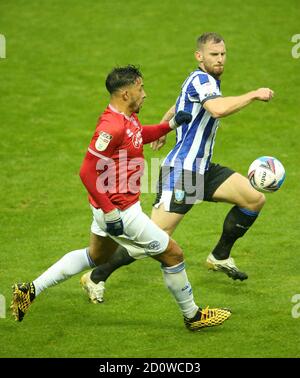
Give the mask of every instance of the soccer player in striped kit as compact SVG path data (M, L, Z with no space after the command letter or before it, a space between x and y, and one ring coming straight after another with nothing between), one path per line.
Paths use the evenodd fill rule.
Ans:
M151 257L161 263L165 284L174 298L183 316L186 327L193 332L205 327L220 325L231 316L231 311L225 308L201 309L194 301L193 292L185 270L183 252L177 243L164 231L155 224L142 210L139 202L140 192L140 180L144 167L143 144L152 142L181 125L190 123L192 116L188 111L178 111L169 121L156 125L141 126L137 116L146 96L144 89L142 74L136 67L131 65L113 69L106 79L106 87L110 95L110 103L100 118L80 171L80 177L88 192L90 205L93 214L90 247L70 252L65 255L40 276L31 282L19 283L14 284L12 306L13 314L18 321L22 321L33 300L46 289L61 282L82 271L107 261L119 245L126 250L133 259Z
M219 241L207 258L207 263L210 269L223 272L233 279L245 280L249 277L238 268L230 255L231 249L237 239L243 236L255 221L265 202L265 198L263 194L256 191L249 183L247 178L228 168L211 162L216 134L220 118L225 117L242 109L256 100L268 102L272 99L274 92L268 88L260 88L238 96L223 97L220 88L220 78L223 72L226 59L226 49L224 39L216 33L206 33L197 38L197 48L195 55L199 67L189 75L183 84L175 105L171 107L162 119L162 123L171 119L177 111L184 110L192 113L192 121L176 129L176 143L163 162L160 172L158 191L152 212L151 219L161 228L171 235L185 215L197 201L227 202L234 205L225 217L222 233ZM109 261L83 276L85 287L92 302L97 303L103 301L104 283L111 273L120 266L129 264L135 260L123 249L119 248ZM152 144L154 149L159 149L165 142L165 136Z

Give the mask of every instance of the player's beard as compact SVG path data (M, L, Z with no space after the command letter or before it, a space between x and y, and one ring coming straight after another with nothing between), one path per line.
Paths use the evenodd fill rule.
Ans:
M222 74L224 70L224 65L207 65L204 61L201 66L201 64L199 65L200 69L201 69L205 72L206 72L216 79L218 80Z
M131 108L133 113L139 113L140 110L142 106L143 102L143 100L140 102L136 101L132 101L131 105L130 103L130 108Z
M219 79L222 74L224 70L224 66L222 65L215 65L217 66L213 66L210 70L211 71L207 71L216 79Z

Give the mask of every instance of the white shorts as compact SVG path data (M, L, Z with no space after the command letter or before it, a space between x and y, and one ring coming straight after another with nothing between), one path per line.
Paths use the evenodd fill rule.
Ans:
M106 225L104 221L104 212L100 209L95 209L92 205L91 207L94 218L91 227L91 232L102 237L109 237L116 241L120 245L126 248L128 252L133 258L138 259L156 255L163 253L167 248L169 241L169 235L161 229L143 212L139 202L137 202L127 209L120 212L124 227L124 234L120 236L112 236L106 232Z

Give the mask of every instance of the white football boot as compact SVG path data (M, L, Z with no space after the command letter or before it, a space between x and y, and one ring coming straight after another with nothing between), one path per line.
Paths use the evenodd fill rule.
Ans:
M92 281L90 277L91 275L91 271L86 273L81 277L80 282L82 289L86 291L88 295L90 301L95 304L102 303L104 300L105 281L101 281L97 284Z
M207 258L206 262L209 269L216 271L221 271L234 280L238 279L242 281L248 278L248 275L245 273L240 271L235 264L234 260L232 257L226 258L228 259L219 260L214 257L212 253L207 257Z

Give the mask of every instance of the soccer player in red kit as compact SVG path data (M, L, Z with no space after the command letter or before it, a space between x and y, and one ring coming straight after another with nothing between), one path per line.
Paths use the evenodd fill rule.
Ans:
M134 259L152 257L161 263L165 283L181 310L186 327L193 331L223 323L231 314L230 310L223 308L203 309L195 304L192 289L187 277L181 248L167 233L159 228L142 210L139 202L140 190L140 178L143 173L143 144L154 141L180 125L187 125L191 120L191 114L183 111L179 112L168 122L158 125L142 126L136 115L139 111L146 96L144 91L142 73L135 67L131 65L112 69L106 80L106 87L110 94L110 103L100 118L80 171L80 177L89 194L89 200L93 215L90 246L84 249L69 252L34 281L21 284L14 284L12 308L16 320L21 321L35 297L44 290L84 270L107 261L119 245L125 248Z

